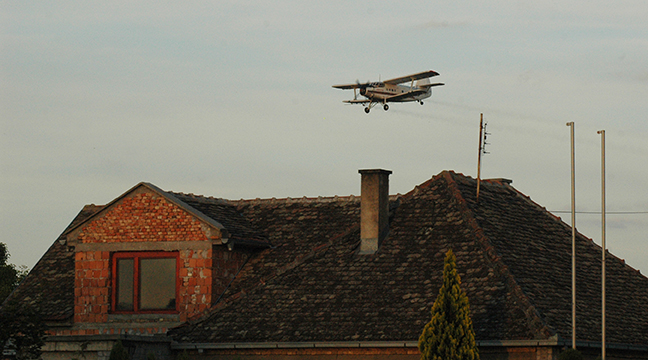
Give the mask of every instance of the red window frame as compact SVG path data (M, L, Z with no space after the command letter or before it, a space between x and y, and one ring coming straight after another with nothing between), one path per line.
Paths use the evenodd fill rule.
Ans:
M171 314L178 313L179 303L178 305L180 284L179 269L179 252L152 251L154 252L120 252L112 254L112 262L111 266L112 272L111 281L112 285L111 294L111 305L112 313L119 314L130 314L139 313L143 314L150 313L166 313ZM140 271L140 263L141 259L154 259L156 258L170 258L175 259L176 263L175 276L175 309L145 310L140 310L140 282L141 278ZM117 310L117 290L118 286L117 265L119 259L133 259L133 310Z

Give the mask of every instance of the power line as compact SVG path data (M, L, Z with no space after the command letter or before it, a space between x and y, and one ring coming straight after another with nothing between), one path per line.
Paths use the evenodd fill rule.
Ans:
M606 214L617 215L627 215L644 214L648 214L648 211L606 211ZM577 214L599 214L600 216L601 212L599 211L576 211ZM559 211L549 211L552 213L571 213L571 211L568 211L563 210Z

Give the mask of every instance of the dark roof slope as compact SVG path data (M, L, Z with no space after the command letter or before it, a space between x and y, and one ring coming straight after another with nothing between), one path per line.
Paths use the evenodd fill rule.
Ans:
M247 242L254 241L267 244L269 240L257 228L238 212L235 207L231 205L225 200L221 199L190 194L167 192L166 194L172 196L202 213L210 218L215 220L223 225L229 234L231 240Z
M328 246L332 238L343 236L350 229L358 225L360 199L353 197L337 197L335 198L317 198L253 200L229 201L243 214L260 229L263 229L265 234L274 247L272 250L254 254L231 287L229 293L236 294L257 286L259 282L264 282L297 266L314 255L318 251Z
M548 325L563 338L571 338L571 248L571 227L508 185L482 187L478 204L475 199L475 180L454 175L455 180L468 209L473 215L478 226L509 270L514 279ZM613 343L648 344L648 279L619 259L608 253L606 257L606 340ZM577 265L577 324L576 333L579 340L601 341L601 247L579 233L576 241Z
M267 342L416 340L429 317L429 311L440 287L445 252L452 247L457 257L457 266L470 301L476 335L478 340L546 339L555 335L570 339L571 230L565 224L503 181L482 182L479 204L475 202L476 180L451 172L444 172L393 202L389 236L375 255L356 255L359 238L359 201L353 198L250 201L231 202L265 233L275 247L252 257L222 299L206 317L170 331L178 342ZM648 279L610 255L608 274L608 313L620 326L608 326L607 340L618 343L648 344L648 297ZM579 339L597 341L600 337L600 303L597 261L600 257L600 248L580 235L578 241L579 283Z
M63 234L52 245L6 301L13 299L18 300L24 305L29 305L37 309L46 321L61 321L70 320L74 313L74 251L60 241L65 239ZM77 215L65 230L72 228L100 210L103 206L86 205Z
M429 317L429 311L440 287L445 252L452 248L457 258L458 270L469 298L477 340L570 338L571 300L571 230L567 225L503 181L482 181L479 202L475 200L476 180L459 174L443 172L404 195L390 197L390 234L375 255L358 255L360 198L352 197L251 200L232 201L168 192L201 214L223 225L234 238L272 244L272 248L254 252L227 291L209 313L170 332L178 342L246 342L363 341L416 340ZM611 254L608 258L607 338L609 342L648 345L648 279ZM69 321L73 314L74 296L74 252L56 240L11 297L40 307L47 320ZM578 339L597 341L600 337L600 247L579 234L577 243L578 283ZM86 206L67 228L74 228L103 207Z
M524 297L504 266L498 265L498 258L477 234L480 230L473 226L462 205L462 198L453 190L451 173L443 173L402 197L394 204L390 221L390 233L377 254L360 256L355 252L359 242L359 201L309 201L287 204L280 201L252 204L239 203L239 209L253 220L262 223L277 249L268 250L252 260L226 296L209 317L173 331L173 335L181 342L366 341L416 340L423 326L429 319L429 311L442 282L443 259L446 251L452 247L457 257L458 268L470 300L478 339L515 339L548 338L554 333L541 322L536 311Z

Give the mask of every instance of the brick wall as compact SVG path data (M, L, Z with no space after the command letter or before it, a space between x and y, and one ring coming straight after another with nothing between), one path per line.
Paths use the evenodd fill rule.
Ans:
M179 273L181 280L179 299L180 308L184 310L180 313L181 321L185 321L189 318L199 315L210 306L212 299L212 249L207 250L184 250L180 251L180 255L181 267Z
M78 234L77 241L82 247L78 246L75 256L75 287L74 328L55 330L51 334L71 335L128 333L133 334L152 334L166 331L168 324L160 323L151 327L151 320L145 325L136 319L137 315L133 316L133 323L131 327L123 327L124 316L120 316L121 326L114 326L115 321L110 319L111 309L111 251L105 251L106 246L111 246L130 243L137 243L138 251L147 251L145 242L156 243L165 242L165 251L177 251L179 255L179 290L177 299L179 312L177 320L182 322L199 315L211 305L213 293L213 250L202 223L182 208L156 193L147 190L141 191L137 190L123 198L85 225ZM229 280L241 262L235 255L219 255L218 271L225 271ZM181 244L186 242L208 243L197 249ZM233 264L226 264L233 258ZM218 281L220 287L223 281Z
M165 241L198 241L207 239L199 221L184 210L159 195L147 192L141 192L125 198L113 206L105 213L85 226L79 236L80 242L87 243Z
M229 251L224 247L218 247L213 249L213 269L214 273L219 275L213 277L213 298L216 299L224 292L231 281L236 275L241 267L242 267L249 256L250 255L245 253L236 251Z
M87 322L107 322L107 315L109 311L110 303L110 253L106 251L88 251L75 253L75 302L74 323Z

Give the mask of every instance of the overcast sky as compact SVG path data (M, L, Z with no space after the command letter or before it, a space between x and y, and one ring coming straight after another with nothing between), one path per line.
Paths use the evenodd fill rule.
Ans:
M8 243L12 263L32 267L85 204L106 204L143 180L165 189L233 199L245 198L359 195L361 167L391 169L391 193L404 193L445 169L476 177L480 112L485 116L490 144L482 163L482 178L512 178L513 186L552 212L570 210L570 145L568 121L576 124L577 211L600 211L600 129L606 129L607 157L607 202L608 216L607 242L611 252L648 275L648 3L644 0L597 1L403 1L375 2L339 0L319 1L24 1L0 0L0 182L0 242ZM361 106L343 104L353 93L331 88L335 84L391 78L431 69L442 74L431 80L444 82L422 106L415 103L395 104L386 112L377 106L367 116ZM577 229L600 244L600 214L578 214ZM570 213L558 213L569 224Z

